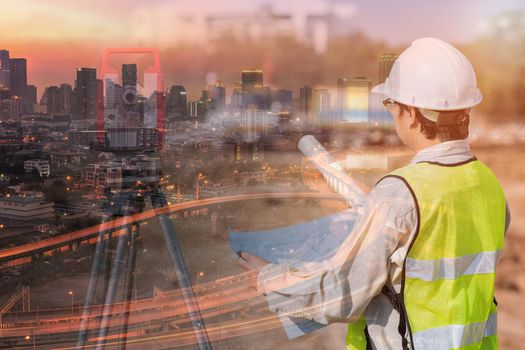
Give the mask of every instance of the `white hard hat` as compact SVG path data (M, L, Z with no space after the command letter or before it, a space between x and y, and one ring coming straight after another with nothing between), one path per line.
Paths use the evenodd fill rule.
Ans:
M425 112L458 110L470 108L480 103L483 97L477 86L476 76L473 67L464 54L450 44L435 38L423 38L417 40L399 56L393 65L390 74L383 84L378 85L372 89L372 93L382 94L397 102L410 106L416 107ZM432 119L437 119L438 112L431 117L432 113L423 113Z

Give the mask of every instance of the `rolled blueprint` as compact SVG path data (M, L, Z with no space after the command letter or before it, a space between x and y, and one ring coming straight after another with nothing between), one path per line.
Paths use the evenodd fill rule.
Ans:
M310 159L317 169L323 176L331 188L346 199L353 208L357 208L361 207L366 203L367 197L364 186L355 180L340 168L328 152L318 141L313 135L306 135L299 140L298 147L301 152Z

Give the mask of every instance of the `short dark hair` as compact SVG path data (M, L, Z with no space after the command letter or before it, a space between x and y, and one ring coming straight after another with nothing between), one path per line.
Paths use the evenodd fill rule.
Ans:
M427 139L433 139L438 138L442 141L449 141L466 139L469 135L468 130L470 115L469 116L470 109L450 111L444 111L440 112L437 122L434 122L424 117L417 107L415 110L417 123L420 125L420 130ZM410 110L409 106L403 104L399 104L402 109Z

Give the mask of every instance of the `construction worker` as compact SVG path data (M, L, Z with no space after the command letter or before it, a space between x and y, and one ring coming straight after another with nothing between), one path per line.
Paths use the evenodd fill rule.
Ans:
M501 187L493 173L473 155L467 141L470 109L481 102L482 95L477 86L475 73L468 59L458 49L436 38L423 38L416 41L397 58L386 82L377 86L371 91L385 96L384 105L392 115L398 136L410 148L417 153L410 164L383 177L369 194L369 200L350 234L333 256L323 261L306 263L272 264L247 252L241 252L238 261L246 269L258 271L257 290L266 295L270 310L279 314L307 318L323 324L342 322L349 323L346 344L349 349L497 349L496 302L494 295L495 268L503 248L504 236L510 221L509 210Z

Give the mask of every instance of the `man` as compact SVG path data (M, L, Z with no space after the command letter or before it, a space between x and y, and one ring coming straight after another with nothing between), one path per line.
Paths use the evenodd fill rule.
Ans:
M280 314L304 317L323 323L343 322L350 323L347 336L347 349L497 349L496 302L493 295L496 264L502 251L504 237L510 218L503 192L493 173L472 155L467 139L470 109L481 102L482 96L476 85L475 73L468 59L456 48L438 39L424 38L414 42L397 59L387 80L372 91L386 96L384 104L393 117L396 131L401 140L417 154L408 166L397 170L381 179L370 193L368 203L352 232L333 256L322 262L282 265L269 264L259 257L243 252L238 260L244 268L259 270L257 289L266 295L271 310Z

